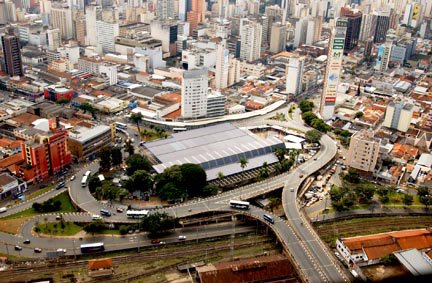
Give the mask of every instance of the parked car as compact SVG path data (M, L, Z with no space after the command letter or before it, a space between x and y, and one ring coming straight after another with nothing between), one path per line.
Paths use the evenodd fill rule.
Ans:
M64 187L65 186L65 182L60 182L62 183L57 184L56 189L58 190Z
M70 181L74 181L76 177L74 174L72 177L71 175Z
M122 213L124 210L124 208L118 207L117 207L116 211L120 213Z

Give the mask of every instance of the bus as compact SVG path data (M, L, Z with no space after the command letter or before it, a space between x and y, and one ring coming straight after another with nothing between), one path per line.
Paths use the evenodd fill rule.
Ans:
M263 217L263 219L272 224L274 224L274 220L273 217L267 214L264 214Z
M115 122L115 124L116 128L123 129L127 129L128 125L127 127L127 124L119 122Z
M147 210L127 210L126 214L128 218L132 218L133 219L138 218L142 218L148 215L149 211Z
M84 175L85 176L90 176L91 172L92 171L86 171Z
M109 215L110 217L112 213L110 211L105 209L101 209L100 212L101 215L109 217Z
M180 132L187 131L187 128L173 128L173 132L176 133Z
M249 209L250 205L250 203L245 201L231 200L230 201L230 206L234 208L243 209L247 209L245 210Z
M85 175L82 177L81 185L83 188L87 186L89 181L89 176Z
M99 252L104 251L104 243L100 242L99 243L95 243L85 244L80 245L81 253L86 253Z

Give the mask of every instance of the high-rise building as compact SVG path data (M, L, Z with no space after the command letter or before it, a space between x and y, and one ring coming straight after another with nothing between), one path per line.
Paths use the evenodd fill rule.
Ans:
M294 47L298 47L303 44L311 45L320 39L322 28L322 17L306 17L300 19L296 24L295 32L294 37Z
M393 40L387 38L386 42L383 44L379 46L377 54L375 69L378 71L383 72L387 70L389 65L391 52L393 44Z
M160 0L156 1L156 17L159 19L165 19L174 18L174 1L172 0Z
M178 1L179 5L178 12L178 17L180 21L184 22L186 21L187 11L187 6L188 0L180 0Z
M110 23L102 21L96 21L96 32L97 44L101 44L104 53L115 52L115 37L119 36L119 24L117 23Z
M271 28L271 34L270 39L271 37L270 43L270 47L269 51L275 53L281 52L286 50L286 46L287 32L286 25L282 25L279 21L278 23L273 23L272 27Z
M218 89L223 89L227 87L228 86L229 56L229 52L226 48L224 44L220 44L217 46L216 53L216 62L215 83L215 88Z
M353 48L357 46L360 34L362 17L362 13L360 11L356 11L346 7L342 7L341 9L340 16L345 18L348 22L346 36L345 41L345 45L344 50L349 51L347 50L352 50Z
M374 42L377 43L381 43L385 42L387 32L389 28L390 20L390 11L382 10L378 12L377 18L376 31L375 29Z
M334 28L332 34L329 44L326 71L324 79L323 93L321 99L320 110L322 118L326 120L330 119L334 115L335 107L336 100L337 88L339 84L341 69L342 67L343 51L345 44L345 39L348 22L343 19L338 19Z
M90 5L86 6L85 14L86 28L86 41L87 45L95 46L97 44L96 27L96 21L101 19L101 15L102 7L93 5Z
M71 154L68 149L67 142L68 132L61 130L56 130L58 131L37 134L30 140L22 144L22 151L21 151L27 165L33 169L35 180L42 180L50 176L56 175L64 168L71 163Z
M363 130L356 133L351 137L350 144L347 156L346 164L350 167L365 172L374 173L380 153L380 139L374 137L374 131Z
M65 40L70 39L74 37L74 33L72 15L72 9L59 3L60 4L53 5L51 8L51 24L53 28L58 28L60 32L60 37Z
M410 26L414 28L417 28L421 22L422 18L422 5L419 3L413 3L406 5L406 6L403 19L402 18L402 23L408 26Z
M398 101L394 102L392 100L387 106L383 126L403 132L407 132L410 126L413 115L414 108L413 104L402 101Z
M208 84L208 72L205 68L203 69L189 70L184 72L182 78L181 95L182 93L181 106L181 116L186 119L191 119L203 117L207 116L207 106Z
M76 39L80 45L84 46L86 43L86 19L84 14L82 10L77 13L76 12L76 17L74 19L75 23L75 27Z
M197 28L198 24L205 21L205 14L206 8L205 1L203 0L191 0L191 9L187 14L187 21L189 22L190 26L190 35Z
M247 20L248 19L243 19L242 21L240 35L241 35L240 58L244 60L250 61L254 61L260 58L261 45L262 37L262 27L259 23Z
M60 47L61 40L60 36L60 32L58 28L54 28L56 29L48 29L47 32L47 42L49 50L57 50L58 47Z
M287 64L286 79L286 92L290 94L297 95L299 95L302 91L302 80L304 68L305 61L305 57L301 56L302 57L294 56L289 58L289 63Z
M22 64L22 60L20 47L19 38L15 36L11 28L7 33L1 37L4 59L5 63L6 73L10 76L21 76L24 74Z
M360 35L359 39L362 41L366 41L370 39L372 37L374 37L376 29L378 15L376 13L372 13L370 14L363 14L362 17Z

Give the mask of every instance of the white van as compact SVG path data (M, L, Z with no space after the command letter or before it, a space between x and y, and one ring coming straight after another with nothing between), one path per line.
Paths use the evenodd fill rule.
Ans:
M92 220L100 220L103 218L99 215L92 215Z
M1 207L0 209L0 213L3 213L7 211L7 208L5 207Z

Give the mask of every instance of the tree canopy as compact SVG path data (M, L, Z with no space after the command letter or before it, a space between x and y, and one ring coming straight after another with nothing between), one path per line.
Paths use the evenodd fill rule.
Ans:
M146 171L142 170L138 170L133 173L133 175L126 181L125 186L125 188L130 192L138 191L147 192L152 189L153 185L153 179L151 175Z
M318 143L320 140L322 136L321 132L320 132L317 130L313 129L306 132L305 136L308 141L314 143Z
M156 234L164 232L170 229L173 229L175 225L175 219L167 214L165 213L153 213L143 218L141 222L143 229L151 234Z
M312 111L313 107L314 107L314 103L312 101L306 100L304 100L300 102L299 107L302 113Z
M139 154L134 154L129 156L126 160L127 168L127 173L130 177L134 172L138 170L143 170L150 171L152 167L150 163L146 158Z
M161 198L171 200L188 197L203 196L203 188L207 185L206 178L207 180L206 172L199 165L188 163L180 165L174 165L164 170L165 171L157 176L157 181L156 188Z

